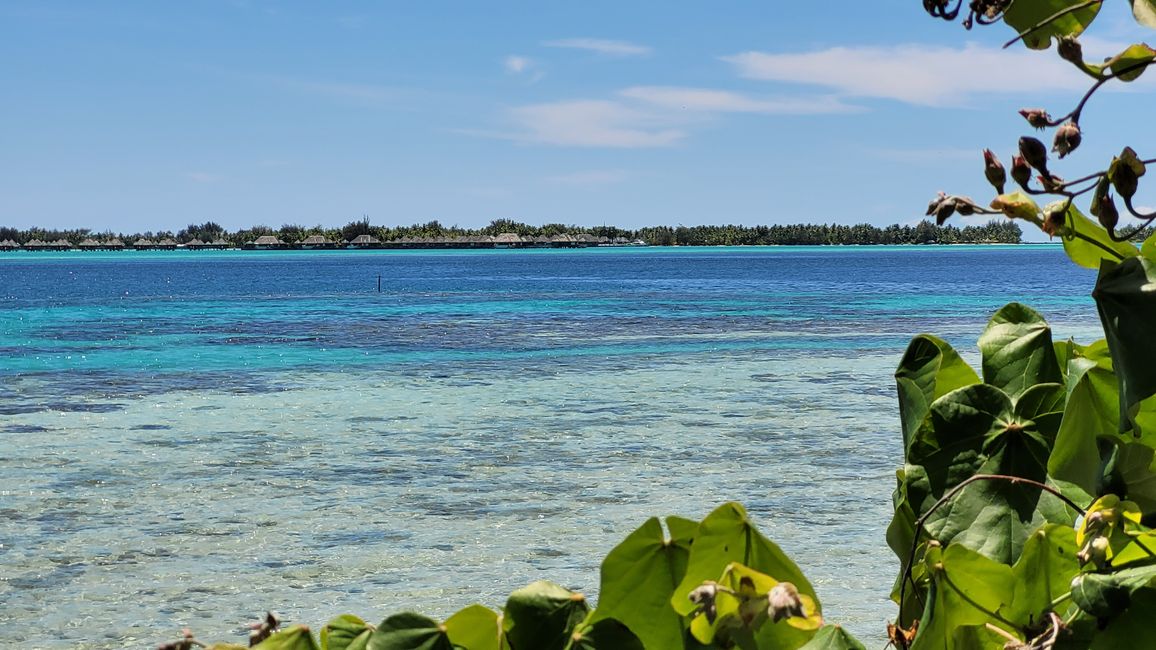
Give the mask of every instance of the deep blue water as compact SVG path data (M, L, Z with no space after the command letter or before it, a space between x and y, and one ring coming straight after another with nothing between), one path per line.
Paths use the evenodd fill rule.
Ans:
M532 579L547 578L596 594L598 562L610 547L651 514L703 515L723 500L738 499L815 580L828 617L869 640L881 640L895 564L883 541L894 469L901 461L891 373L912 334L928 331L945 337L975 363L974 342L991 312L1012 299L1028 303L1049 318L1058 338L1099 336L1090 291L1095 275L1068 262L1059 246L990 246L418 252L165 252L0 254L0 603L0 640L47 648L154 645L186 624L222 640L266 607L317 626L340 609L372 618L415 605L439 617L475 600L500 608L506 593Z

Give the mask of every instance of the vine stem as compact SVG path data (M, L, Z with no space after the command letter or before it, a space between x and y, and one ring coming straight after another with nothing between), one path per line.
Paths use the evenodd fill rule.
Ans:
M1042 21L1021 32L1014 38L1003 45L1005 49L1026 37L1028 35L1044 27L1066 15L1093 6L1091 5L1102 4L1103 0L1087 0L1086 2L1068 7L1058 11Z
M926 521L938 508L950 501L969 485L982 481L1005 481L1013 485L1024 484L1032 486L1054 495L1083 516L1086 510L1054 488L1045 484L1034 480L1016 476L995 474L976 474L966 479L947 492L926 512L916 520L913 540L905 563L903 567L903 578L901 582L899 598L900 611L899 622L902 627L902 611L907 585L910 581L914 587L914 580L911 574L915 556Z

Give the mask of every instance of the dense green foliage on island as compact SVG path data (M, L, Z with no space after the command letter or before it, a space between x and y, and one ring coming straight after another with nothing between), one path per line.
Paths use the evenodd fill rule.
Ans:
M170 231L134 233L95 232L87 229L64 230L0 228L0 241L10 240L22 245L33 240L54 241L62 239L76 245L89 238L106 241L116 238L129 245L140 239L155 241L170 239L181 245L196 240L207 242L223 240L238 248L262 236L270 235L288 243L300 242L311 236L320 236L331 242L350 241L361 235L370 235L383 242L413 239L496 236L506 232L525 237L551 237L562 234L577 235L587 234L620 242L640 242L654 246L819 245L1020 243L1021 229L1012 220L1001 219L961 228L951 225L938 226L927 220L913 226L892 225L881 228L873 225L805 224L761 226L724 225L656 226L633 230L607 226L586 227L558 224L534 226L505 219L496 220L479 230L445 226L436 221L408 226L377 226L364 219L351 222L341 228L307 227L286 224L277 229L265 226L255 226L230 232L216 223L191 224L175 233Z

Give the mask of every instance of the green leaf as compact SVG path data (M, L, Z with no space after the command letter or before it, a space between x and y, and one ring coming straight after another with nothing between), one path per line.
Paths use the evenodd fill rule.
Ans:
M921 429L909 452L909 462L923 466L926 475L914 477L907 485L908 497L916 512L922 515L950 490L973 474L996 474L1016 476L1042 482L1046 479L1046 465L1050 449L1048 439L1038 431L1035 422L1016 417L1010 397L1001 390L988 384L978 384L953 391L932 404L930 416ZM1071 520L1062 510L1049 509L1037 487L1001 481L981 481L970 485L928 517L924 529L943 545L955 541L998 561L1009 565L1017 559L1031 531L1046 521L1065 524Z
M365 650L370 636L373 630L364 620L356 616L345 614L337 617L328 622L322 629L320 634L322 650Z
M444 627L432 619L415 613L401 613L386 618L370 636L367 646L367 650L454 650Z
M798 649L800 650L866 650L865 646L839 625L826 625L820 629L810 641Z
M810 583L796 565L772 542L758 532L741 505L733 502L722 505L705 518L700 524L692 546L685 576L671 598L671 604L680 615L688 617L696 608L689 598L690 592L706 581L716 581L731 562L742 564L779 581L793 583L800 593L811 597L819 608L819 601ZM795 648L809 640L814 632L783 626L772 626L765 629L778 631L776 638L764 644L761 635L759 649Z
M1054 441L1062 421L1066 399L1066 389L1064 385L1057 383L1042 383L1031 387L1026 391L1015 401L1014 414L1017 419L1023 421L1030 420L1034 422L1038 431L1050 441Z
M1156 621L1156 590L1149 587L1133 592L1127 610L1115 617L1104 630L1097 634L1089 649L1093 650L1117 650L1121 648L1138 648L1147 646L1153 639L1153 621ZM1147 643L1142 639L1148 639Z
M1139 77L1147 68L1144 64L1156 58L1156 50L1143 43L1132 45L1108 61L1106 65L1119 80L1126 82L1132 81Z
M1100 457L1097 442L1098 436L1115 432L1119 427L1118 421L1119 401L1116 377L1112 369L1106 341L1101 340L1086 347L1071 343L1067 368L1067 402L1048 465L1049 475L1059 480L1074 483L1087 493L1092 494L1099 492L1100 468L1088 460Z
M263 641L252 648L252 650L320 650L308 627L303 625L296 625L279 632L275 632Z
M451 642L457 646L461 646L470 650L501 650L502 632L502 625L498 614L486 607L475 604L462 609L445 621L445 628Z
M1098 270L1104 260L1115 261L1139 255L1139 251L1132 243L1113 241L1105 229L1085 216L1074 204L1069 205L1066 215L1065 228L1062 240L1065 251L1073 262L1083 267Z
M1108 574L1083 573L1074 578L1072 584L1072 598L1078 607L1092 616L1101 617L1109 617L1119 614L1129 606L1133 592L1148 586L1156 577L1156 564L1138 567L1127 567Z
M1130 0L1134 17L1141 24L1152 28L1156 28L1156 0Z
M648 648L676 648L681 642L683 627L681 619L670 605L671 598L684 575L690 553L691 543L697 524L688 520L673 517L667 520L673 536L668 539L658 518L651 518L613 549L602 562L599 603L592 620L615 619L627 626Z
M1156 345L1153 345L1151 324L1156 322L1156 262L1136 256L1118 264L1107 264L1102 268L1094 294L1120 388L1120 418L1119 429L1123 431L1135 427L1142 401L1156 394Z
M1111 493L1136 503L1140 510L1145 513L1156 513L1156 472L1153 467L1156 463L1156 449L1139 442L1126 442L1116 441L1116 446L1104 468L1103 486L1100 492Z
M1095 18L1100 8L1100 3L1092 4L1086 8L1071 12L1050 21L1047 20L1065 9L1082 4L1087 4L1085 0L1014 0L1004 13L1005 22L1019 33L1046 22L1044 26L1029 33L1023 39L1026 46L1032 49L1048 49L1053 37L1062 36L1078 37Z
M622 623L613 619L602 619L590 625L579 625L579 630L574 633L566 650L645 650L646 646ZM667 647L677 648L681 643L680 639L674 646L649 646L655 648Z
M1044 383L1060 383L1062 378L1052 342L1050 328L1044 319L1035 311L1019 303L1009 303L994 314L978 342L982 355L983 378L986 383L1002 390L1013 398L1017 398L1034 385Z
M1006 618L1025 627L1039 623L1052 608L1052 602L1070 590L1071 581L1080 569L1076 556L1077 550L1075 531L1069 526L1048 524L1032 533L1026 543L1022 554L1012 569L1014 589L1012 605L1003 612Z
M936 337L926 334L917 336L910 342L895 374L898 393L900 416L905 449L926 416L931 403L948 392L967 385L979 383L980 379L973 369L964 362L950 345Z
M503 622L506 637L510 646L515 649L532 648L539 650L564 650L575 627L586 618L588 607L583 595L546 581L538 581L512 593L506 603Z
M977 638L969 633L957 637L961 629L999 621L994 617L1010 605L1014 596L1014 579L1011 567L989 559L956 543L944 549L934 546L927 551L925 562L933 578L933 583L924 619L920 623L912 650L982 648L986 645L975 646Z

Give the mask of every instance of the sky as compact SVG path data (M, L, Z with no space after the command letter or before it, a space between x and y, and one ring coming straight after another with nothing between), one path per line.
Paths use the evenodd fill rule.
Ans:
M366 216L377 226L429 222L475 228L497 219L596 226L800 223L917 223L936 190L969 195L985 205L994 195L983 179L981 150L989 146L1008 165L1018 136L1033 133L1015 110L1038 106L1063 115L1075 105L1089 82L1052 52L999 47L1014 34L1005 24L971 30L927 16L917 0L859 2L547 0L324 2L244 0L73 2L0 2L0 225L133 232L168 230L212 220L232 230L255 225L340 226ZM1126 144L1150 156L1153 131L1131 118L1151 112L1156 72L1124 88L1106 88L1085 111L1083 146L1051 170L1068 178L1101 168ZM1085 52L1107 56L1151 34L1135 25L1125 1L1107 4L1085 38Z

